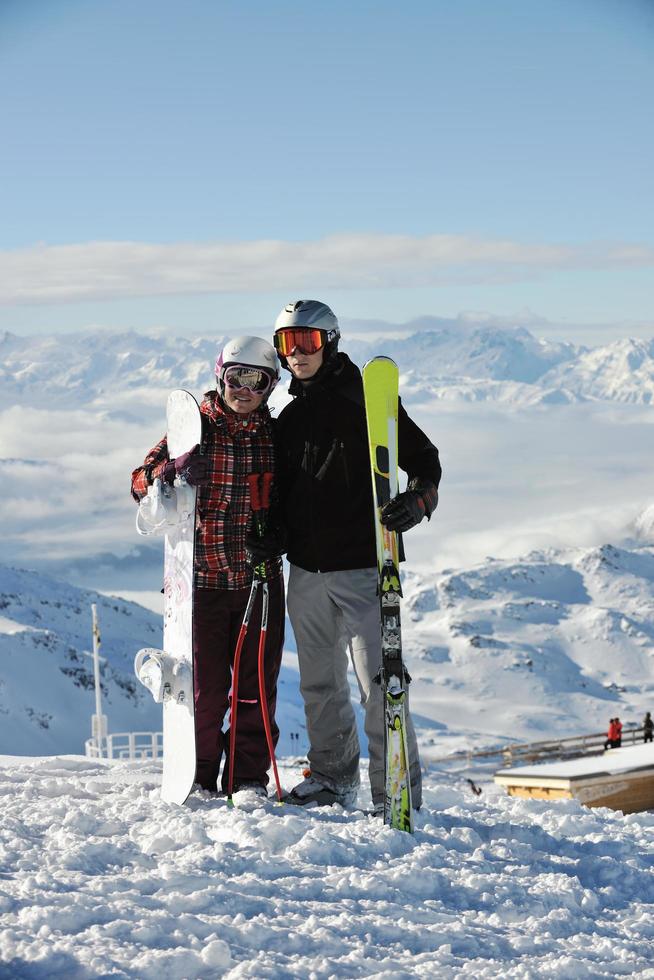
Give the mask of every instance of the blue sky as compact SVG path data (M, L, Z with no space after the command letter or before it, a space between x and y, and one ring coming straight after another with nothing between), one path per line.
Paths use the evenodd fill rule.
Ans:
M0 132L0 327L23 333L100 326L145 328L160 325L188 333L259 327L271 323L283 301L304 294L328 300L341 317L402 321L424 314L451 316L470 310L542 324L541 333L567 331L573 340L654 335L652 170L654 161L654 4L647 0L432 0L428 2L220 2L216 0L3 0L0 4Z

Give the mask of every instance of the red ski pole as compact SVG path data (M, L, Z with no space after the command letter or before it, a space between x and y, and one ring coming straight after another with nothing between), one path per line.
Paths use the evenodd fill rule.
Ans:
M267 631L269 596L268 584L265 578L266 574L265 562L262 562L255 571L263 580L262 610L258 654L258 669L259 697L265 734L276 785L278 800L282 801L283 794L279 778L269 716L267 694L265 684L264 657ZM248 479L252 506L255 513L255 520L259 537L263 535L265 529L266 517L270 502L270 493L273 477L271 472L249 474Z
M278 799L281 804L283 795L279 778L267 704L267 694L265 686L264 657L267 630L268 608L268 584L265 580L263 584L262 607L262 618L258 652L258 669L259 693L262 715L267 743L273 769Z
M238 703L238 683L241 652L248 629L250 619L260 580L255 574L252 584L242 624L240 628L235 651L232 678L232 690L230 714L229 770L228 775L228 804L232 804L233 779L235 756L236 734Z

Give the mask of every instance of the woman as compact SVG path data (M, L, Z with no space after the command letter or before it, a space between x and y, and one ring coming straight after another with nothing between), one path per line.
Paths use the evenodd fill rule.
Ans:
M266 401L279 380L279 364L273 347L258 337L237 337L226 344L215 363L217 389L206 393L200 409L203 423L202 445L175 459L170 459L165 436L147 455L142 466L132 473L132 495L139 501L157 477L172 484L180 472L197 490L196 542L194 568L193 635L196 751L196 782L204 789L216 792L222 757L229 757L229 731L222 731L230 700L231 674L236 642L251 588L254 567L264 561L269 590L268 626L264 658L265 689L274 745L280 735L275 719L277 680L281 663L284 625L284 595L279 532L269 509L262 537L261 527L254 529L249 477L253 474L272 474L271 499L275 501L275 457L272 422ZM259 698L257 655L262 597L259 589L240 661L233 792L249 788L266 797L270 760ZM228 792L229 766L223 766L222 789Z

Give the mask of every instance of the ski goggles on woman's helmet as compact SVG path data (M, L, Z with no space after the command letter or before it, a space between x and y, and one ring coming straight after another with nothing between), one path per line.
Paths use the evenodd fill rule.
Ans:
M224 369L223 380L227 387L234 390L247 389L253 394L264 394L269 391L273 383L273 378L268 371L253 366L247 365L231 364Z
M291 327L278 330L273 337L274 346L280 356L288 357L296 350L305 355L314 354L323 348L327 340L326 331L314 328L297 328Z

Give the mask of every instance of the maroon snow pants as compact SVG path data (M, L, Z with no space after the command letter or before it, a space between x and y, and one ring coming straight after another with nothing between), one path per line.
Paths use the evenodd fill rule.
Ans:
M222 756L226 760L223 768L222 787L225 792L228 788L229 731L222 731L230 700L231 676L237 639L250 592L250 587L238 590L195 588L193 613L195 721L197 763L196 780L204 788L216 791ZM258 666L258 649L261 622L262 588L260 584L241 654L239 672L237 726L235 746L234 784L244 781L255 781L267 786L270 760L259 697ZM277 743L279 732L275 719L277 684L283 650L285 606L282 575L268 582L269 594L268 624L264 658L265 687L273 744Z

